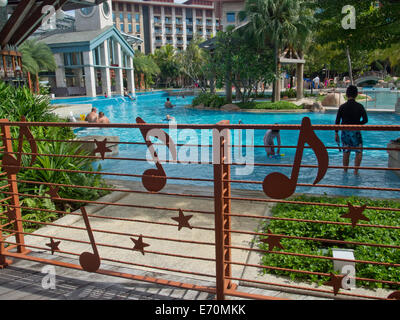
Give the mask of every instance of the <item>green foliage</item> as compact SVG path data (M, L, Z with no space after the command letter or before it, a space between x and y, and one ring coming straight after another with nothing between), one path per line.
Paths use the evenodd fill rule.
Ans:
M179 66L176 54L175 49L172 45L168 44L163 46L159 49L155 50L155 51L152 57L158 66L160 70L159 76L161 81L165 83L166 87L169 87L169 83L179 75Z
M54 56L49 47L43 42L35 40L25 40L21 46L19 47L19 51L22 53L23 57L22 61L24 70L29 72L33 74L37 74L41 71L54 71L57 66L55 61Z
M296 98L297 96L297 91L292 88L290 88L288 89L283 92L281 92L281 98L286 96L287 97L291 99Z
M264 221L261 226L262 230L268 233L267 229L276 234L292 235L298 237L308 237L368 243L376 243L400 246L400 234L398 229L394 229L367 227L356 227L340 225L278 220L271 220L270 223ZM400 262L400 253L398 249L346 244L335 244L327 242L282 238L281 243L285 249L281 251L332 257L331 248L345 248L354 249L355 259L360 260L394 263ZM280 203L271 210L274 217L340 222L352 222L348 219L339 217L348 211L348 208L329 207L316 205L312 206L308 205ZM266 253L262 258L262 265L326 273L333 272L333 265L332 260ZM348 202L355 206L365 205L376 207L385 207L400 208L400 202L387 200L373 200L366 198L351 197L347 198L336 198L309 196L299 196L292 200L319 203L330 203L347 205ZM394 267L360 263L356 263L356 277L393 281L399 281L399 276ZM362 213L371 220L360 222L364 224L394 226L400 226L400 217L399 212L366 210ZM280 275L289 276L293 279L305 279L321 283L328 280L328 277L320 277L315 275L268 269L264 269L264 272ZM357 280L357 286L394 288L395 287L385 284ZM268 250L268 246L260 241L258 245L260 249Z
M145 55L139 51L136 51L133 59L133 63L135 70L138 74L143 74L146 87L147 87L154 83L153 78L161 72L160 69L156 63L151 55Z
M294 104L290 102L286 101L271 102L267 101L268 102L255 102L239 103L238 106L243 109L261 109L280 110L285 110L302 109L302 107Z
M100 175L41 170L37 169L60 169L93 171L91 158L78 158L74 156L84 156L89 154L82 150L79 144L60 142L37 141L38 153L45 155L37 157L33 165L30 164L31 155L22 155L22 166L37 168L35 169L23 169L16 175L19 180L98 187L106 186ZM64 121L50 113L50 105L48 99L33 94L26 88L16 88L0 83L0 119L6 118L12 121L19 121L24 114L28 121L43 122ZM53 201L48 199L25 196L20 199L21 206L49 210L71 211L80 207L83 202L75 202ZM76 137L71 128L65 127L39 127L30 127L30 131L36 140L48 139L61 140L71 140ZM103 191L83 188L71 188L61 187L58 193L62 198L86 200L94 200L107 193ZM19 193L23 194L48 197L46 193L49 189L48 185L22 182L17 184ZM46 222L51 221L60 216L56 213L38 210L21 209L23 219ZM31 223L23 223L28 232L41 226ZM19 132L18 127L11 127L11 138L18 138ZM23 145L23 153L31 153L29 142L24 140ZM18 140L13 140L13 151L18 149ZM0 180L0 186L6 184L6 180ZM65 156L47 156L44 154L66 155ZM95 171L101 171L100 165Z
M219 108L225 104L226 104L225 98L215 94L207 93L201 93L201 94L193 99L192 104L194 106L196 106L202 104L206 107L215 108Z

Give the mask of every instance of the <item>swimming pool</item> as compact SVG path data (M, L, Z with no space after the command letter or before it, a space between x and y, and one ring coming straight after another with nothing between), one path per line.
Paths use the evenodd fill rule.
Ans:
M308 116L313 124L333 124L337 113L328 113L322 114L316 113L298 114L276 113L223 112L186 109L184 105L189 104L193 97L169 97L176 108L166 110L163 105L168 94L160 92L146 95L139 95L136 102L127 101L122 97L108 98L85 98L85 102L90 102L106 115L114 123L134 123L137 116L149 123L162 123L167 113L176 118L178 123L199 124L212 124L222 120L229 120L236 125L240 119L245 124L300 124L303 117ZM355 176L351 170L346 175L341 169L330 169L320 184L333 185L345 185L394 188L400 188L400 178L395 173L382 170L361 170L359 176ZM199 164L162 164L168 176L175 177L208 178L213 179L213 165ZM322 187L297 187L296 192L323 194L355 195L373 197L398 198L398 192L342 189ZM120 141L144 141L139 129L111 128L104 129L88 128L76 130L77 136L98 135L120 136ZM122 167L124 173L141 174L148 168L155 168L151 163L122 160L104 160L96 163L101 165L104 171L120 173ZM365 131L363 137L365 147L386 147L389 141L400 137L400 132L379 132ZM235 165L232 169L232 179L262 181L267 174L278 171L290 176L291 168L256 167L249 175L239 175ZM279 159L267 159L264 148L254 148L254 161L258 163L269 163L292 164L294 159L295 149L281 149L285 156ZM363 153L363 166L380 167L387 167L388 155L386 151L368 150ZM119 144L119 157L144 158L146 147L142 145L131 145ZM400 124L400 116L393 114L369 113L369 124ZM211 139L197 139L196 132L186 131L187 135L181 134L177 137L172 137L176 143L198 143L207 144ZM300 173L299 183L312 183L316 176L317 169L311 168L301 168ZM282 145L297 145L298 132L286 130L281 130ZM334 132L322 131L316 131L318 137L324 142L325 146L336 146L334 139ZM330 165L342 165L342 154L336 149L328 149ZM304 149L303 164L317 164L316 157L311 149ZM232 188L241 188L262 190L261 184L232 184ZM265 131L257 129L254 134L254 144L262 145ZM191 183L187 181L168 180L168 183ZM74 103L86 103L79 99ZM351 165L353 165L354 153L351 157ZM195 152L195 148L191 148L188 152ZM253 142L249 135L249 145ZM112 176L103 176L107 178L116 178ZM72 103L70 98L67 103Z
M371 97L374 101L358 101L361 103L368 109L388 109L393 110L397 101L400 96L399 90L393 90L381 88L365 88L361 91L365 94Z

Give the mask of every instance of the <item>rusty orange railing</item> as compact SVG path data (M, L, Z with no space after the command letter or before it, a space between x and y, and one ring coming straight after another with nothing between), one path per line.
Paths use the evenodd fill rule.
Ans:
M336 227L339 233L345 228L377 228L391 230L394 239L398 238L400 225L359 223L360 220L369 221L362 211L367 210L400 214L400 207L372 207L297 200L291 198L299 186L360 190L378 190L382 192L399 192L400 188L384 188L377 186L332 185L319 183L330 169L345 169L339 165L329 165L328 149L336 149L340 147L326 147L315 132L319 130L329 130L400 131L400 126L353 126L311 125L309 118L304 118L301 125L233 125L226 121L208 125L178 124L175 129L213 130L213 143L208 145L185 145L212 149L212 162L179 161L175 143L165 131L170 126L163 124L149 124L138 117L136 124L45 123L0 121L3 144L0 148L2 155L0 215L0 266L5 267L11 262L9 258L25 259L68 268L212 293L220 300L230 296L250 298L277 299L276 297L250 293L242 287L253 285L283 291L314 295L323 294L329 297L380 299L399 298L400 276L400 261L386 261L380 258L367 260L348 259L312 253L286 252L281 239L294 239L316 242L331 246L378 247L399 251L400 246L387 239L371 239L371 242L338 240L327 237L306 237L297 235L295 230L285 230L285 234L276 234L270 230L255 230L254 226L267 221L287 221L311 225L328 224ZM97 147L92 154L67 155L63 154L46 154L38 152L37 143L93 143L92 140L72 140L36 139L28 129L35 126L122 128L140 131L144 140L111 142L120 145L145 145L154 160L144 172L126 173L122 167L119 172L47 168L35 162L38 157L72 157L81 159L145 162L146 158L108 156L110 141L95 141ZM230 130L264 130L273 128L300 132L297 146L281 146L281 148L296 148L293 164L267 163L254 163L253 166L276 167L277 171L269 174L261 181L231 179L231 167L243 165L231 160L231 149L241 147L230 142ZM261 264L249 259L250 254L272 254L320 260L338 261L387 267L391 274L390 279L354 277L356 281L379 283L390 287L388 294L375 295L371 290L344 290L343 275ZM100 187L20 179L19 174L25 170L30 170L141 179L141 187L104 186ZM310 206L343 208L347 222L270 216L260 214L258 205L272 205L279 203L302 205L306 211ZM215 285L197 285L189 277L180 282L168 280L162 275L153 277L136 273L121 273L102 267L102 262L191 277L211 281ZM58 195L60 188L114 192L132 196L129 202L95 199L64 198ZM212 178L199 177L167 176L163 163L212 165ZM265 280L257 270L271 270L330 278L319 286L286 282L274 275ZM25 199L41 199L61 203L74 203L82 207L73 212L32 207L21 202ZM82 218L81 227L74 223L66 224L59 220L51 222L36 221L25 217L24 213L32 210L61 216ZM151 234L106 228L113 221L144 225ZM56 235L39 230L31 233L23 228L26 223L62 230L69 230L67 234ZM298 183L302 168L315 168L318 172L310 183ZM174 180L193 183L206 182L214 188L174 188ZM304 148L311 148L317 156L318 164L302 164ZM160 160L155 149L158 143L167 145L172 156L169 160ZM49 189L44 195L33 192L21 193L18 187L24 184ZM259 191L240 191L231 185L247 184L260 185ZM400 168L360 166L360 170L368 172L375 170L396 171ZM89 206L103 206L104 211L101 215L89 212ZM117 216L117 210L123 208L132 210L132 216ZM173 237L162 235L164 228L177 228ZM36 255L38 250L50 252L55 259ZM284 176L278 169L291 168L291 177ZM161 199L172 199L176 205L163 206ZM64 262L60 257L77 257L76 263ZM268 246L268 250L254 246L255 239ZM31 152L23 152L24 139L28 141ZM164 266L158 257L175 261ZM12 137L10 128L17 128L18 138ZM361 148L385 151L389 148ZM145 217L138 213L138 209L146 211ZM247 145L254 148L265 148L261 145ZM256 270L247 276L244 270ZM151 141L151 137L159 139L157 143ZM18 146L18 150L13 150L13 143ZM105 234L104 240L95 240ZM130 239L130 247L124 243ZM113 249L107 255L105 249ZM166 243L175 244L170 246L162 246ZM152 244L159 244L163 250ZM200 255L200 247L205 253Z

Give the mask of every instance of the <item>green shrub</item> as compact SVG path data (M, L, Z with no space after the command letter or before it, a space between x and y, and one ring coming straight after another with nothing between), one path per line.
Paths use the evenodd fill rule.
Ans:
M226 104L226 101L224 97L215 94L207 93L202 93L195 97L192 102L192 106L196 106L202 104L206 107L213 108L219 108L225 104Z
M291 99L296 98L297 96L297 91L292 88L290 88L288 89L283 92L281 92L281 98L285 97L286 96Z
M265 220L260 227L265 233L269 228L272 233L290 235L300 237L307 237L380 244L400 245L400 233L398 229L394 229L367 227L356 227L340 225L291 221L273 220L268 224ZM280 243L284 246L283 250L275 248L274 250L332 257L332 248L345 248L354 249L355 259L381 262L398 263L400 259L400 250L391 248L343 244L325 243L316 241L282 238ZM339 222L352 222L347 218L340 218L342 214L348 212L348 208L303 205L280 203L275 206L272 211L274 217L332 221ZM264 265L301 270L328 273L333 272L333 264L332 260L265 253L260 262ZM352 197L346 198L336 198L309 196L300 196L293 199L299 201L342 204L347 205L348 201L353 205L360 206L365 204L369 206L400 208L400 202L385 200L373 200L365 198ZM394 267L360 263L356 263L356 277L394 281L399 281L399 274ZM366 210L362 213L371 220L359 222L365 224L395 226L400 226L400 217L399 212ZM326 281L330 278L313 275L277 270L262 269L267 273L289 276L293 279L305 279L321 283ZM396 288L391 285L357 280L357 286ZM268 251L268 246L260 241L257 246Z
M303 107L299 106L287 101L283 101L273 102L267 101L265 102L256 102L238 103L238 106L243 109L262 109L279 110L283 110L300 109Z
M61 122L65 121L50 113L51 106L48 99L33 94L26 88L13 88L0 83L0 119L6 118L12 121L19 121L22 115L26 116L28 121L43 122ZM100 175L73 173L54 171L27 169L22 169L17 175L18 180L32 181L98 187L105 187L106 185ZM46 156L38 156L32 167L37 168L93 171L91 159L85 158ZM55 201L48 199L28 197L21 197L21 206L51 210L71 211L80 207L82 203L73 202ZM89 155L80 149L80 145L71 143L57 142L36 141L39 154L84 155ZM38 126L29 129L36 140L46 139L63 140L73 140L75 135L70 127L48 127ZM109 192L99 190L61 187L58 193L62 198L87 200L94 200ZM59 214L38 210L22 209L22 217L27 220L48 222L58 218ZM42 184L26 183L18 183L18 193L49 197L44 193L50 190L48 186ZM22 155L22 167L30 167L30 155ZM24 223L24 227L29 232L41 226L37 224ZM23 152L27 153L31 152L30 146L26 138L23 143ZM19 134L19 128L11 127L11 136L16 139ZM18 141L13 139L13 151L18 149ZM0 186L6 184L6 180L0 180ZM100 165L95 171L101 171ZM0 198L4 198L4 194L0 194ZM4 211L5 207L1 207L0 211ZM5 221L0 219L1 223Z

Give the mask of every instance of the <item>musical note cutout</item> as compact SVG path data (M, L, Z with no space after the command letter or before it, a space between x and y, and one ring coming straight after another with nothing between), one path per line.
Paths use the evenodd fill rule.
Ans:
M290 179L283 174L282 173L274 172L266 176L263 182L263 191L268 196L275 199L285 199L292 195L295 191L298 179L303 153L304 147L306 143L312 148L317 157L318 163L318 171L317 176L313 184L318 183L325 175L328 167L329 161L328 153L324 145L314 132L311 126L311 122L308 117L304 117L302 121L292 172Z
M80 255L79 259L81 267L82 265L83 270L90 272L94 272L98 270L100 266L101 261L100 258L94 238L93 233L91 228L86 210L83 206L81 209L82 214L86 227L92 247L93 251L93 253L88 252L84 252Z
M18 154L16 159L13 154L6 153L4 154L2 163L4 171L6 171L8 175L12 174L16 174L20 171L21 167L22 155L23 141L24 135L28 140L31 148L31 152L36 155L32 155L30 166L35 162L37 155L36 156L37 151L37 147L36 142L32 134L27 126L21 126L20 128L18 142ZM26 118L22 115L21 120L22 122L26 122Z
M167 178L166 174L158 158L158 156L154 149L153 144L150 140L151 136L156 138L162 141L169 149L174 160L178 159L177 158L177 154L176 147L173 141L166 132L160 129L140 128L141 133L144 139L157 168L158 169L148 169L143 173L142 180L143 185L148 191L157 192L163 189L166 184ZM139 117L136 118L136 123L141 124L146 124L146 122Z
M400 291L396 291L394 292L393 292L390 294L389 295L387 298L387 299L392 300L400 300Z

